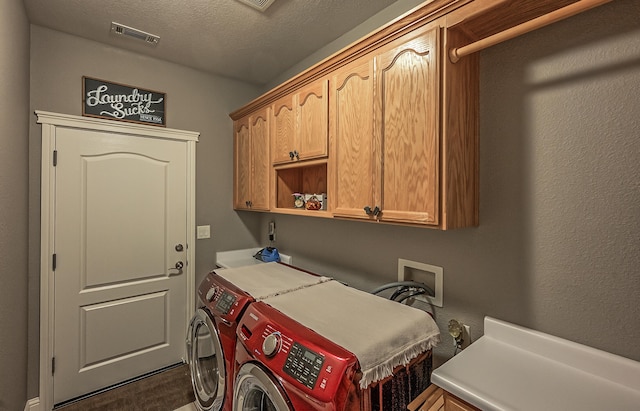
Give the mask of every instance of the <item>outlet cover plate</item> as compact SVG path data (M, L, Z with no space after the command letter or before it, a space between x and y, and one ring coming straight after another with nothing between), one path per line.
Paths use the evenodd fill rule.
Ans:
M205 225L201 226L197 226L197 239L206 239L210 238L210 225Z

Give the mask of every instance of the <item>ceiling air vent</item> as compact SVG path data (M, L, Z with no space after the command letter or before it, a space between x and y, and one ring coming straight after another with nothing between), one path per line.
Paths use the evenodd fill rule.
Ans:
M240 2L250 6L263 12L276 0L237 0Z
M111 32L115 34L130 37L139 40L144 41L148 45L152 46L156 46L160 40L159 36L142 31L116 22L111 22Z

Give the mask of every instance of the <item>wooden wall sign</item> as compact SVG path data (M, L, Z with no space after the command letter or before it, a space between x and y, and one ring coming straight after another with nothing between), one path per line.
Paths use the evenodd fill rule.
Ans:
M164 93L142 89L121 84L108 82L83 76L83 116L162 126L166 126L166 116L165 105L166 97Z

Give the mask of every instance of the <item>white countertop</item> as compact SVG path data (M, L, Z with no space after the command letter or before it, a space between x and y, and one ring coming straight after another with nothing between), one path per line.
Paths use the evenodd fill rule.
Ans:
M547 411L592 410L640 410L640 363L629 359L489 317L484 317L485 335L433 372L431 382L483 410L543 410Z
M253 257L258 251L262 249L260 246L256 248L252 248L219 252L216 253L216 263L219 267L224 268L240 267L245 266L259 264L263 263L263 262ZM292 265L292 258L288 255L280 253L281 262Z

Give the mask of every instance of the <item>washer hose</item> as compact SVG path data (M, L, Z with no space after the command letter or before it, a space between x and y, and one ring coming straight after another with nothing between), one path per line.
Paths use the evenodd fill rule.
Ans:
M401 290L396 291L392 297L393 300L403 293L408 289L420 289L424 290L427 295L435 296L435 292L428 286L426 284L414 281L399 281L385 284L374 289L371 293L374 294L378 294L383 291L388 289L395 288L400 288Z

